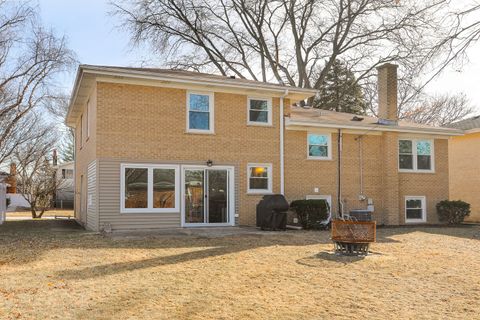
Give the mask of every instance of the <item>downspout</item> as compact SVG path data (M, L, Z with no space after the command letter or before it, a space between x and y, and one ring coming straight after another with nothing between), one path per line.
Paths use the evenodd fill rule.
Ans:
M337 192L338 212L340 217L343 217L343 206L341 189L341 176L342 170L341 170L342 148L342 140L343 136L342 129L338 129L337 146L338 153L337 162Z
M286 89L284 94L280 97L280 113L279 111L280 116L279 120L280 126L279 124L280 130L280 192L283 196L285 193L285 187L284 166L284 99L288 94L289 93L288 89Z

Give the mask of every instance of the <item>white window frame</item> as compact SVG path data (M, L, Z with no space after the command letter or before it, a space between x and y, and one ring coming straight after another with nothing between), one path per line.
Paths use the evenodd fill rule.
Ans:
M214 93L212 92L198 91L187 91L186 106L186 132L190 133L213 134L214 132ZM208 130L196 129L190 129L189 112L190 114L190 95L193 95L191 94L200 95L205 95L209 96L209 128Z
M272 172L273 172L271 163L248 163L247 166L247 193L250 194L269 194L273 193L273 181ZM251 174L250 169L255 167L266 167L267 169L268 189L250 189L250 182Z
M120 213L176 213L180 212L180 165L160 164L137 164L125 163L121 164L120 177ZM125 208L125 168L133 168L146 169L148 170L147 203L147 208ZM175 204L174 208L153 208L153 169L175 169Z
M397 154L398 170L399 172L422 173L435 173L435 148L433 139L411 138L399 138L397 146ZM423 169L418 169L417 148L417 141L426 141L430 142L431 147L430 152L431 152L430 156L431 162L431 169L427 170ZM400 141L404 141L402 140L412 141L412 147L413 165L413 169L404 169L400 168Z
M426 196L405 196L404 206L405 222L406 223L422 223L427 221L426 212L427 214L426 200ZM420 219L408 219L407 216L407 201L409 200L421 200L422 206L422 218Z
M272 126L272 98L261 97L249 96L247 99L247 123L248 125L261 126ZM253 121L250 118L250 110L251 112L250 104L251 100L256 100L267 101L267 110L268 114L267 118L267 122L263 122Z
M80 148L82 148L84 144L83 141L83 133L84 117L82 113L80 116L80 130L79 134L80 136L79 138Z
M308 132L307 135L307 159L316 160L332 160L332 145L331 141L332 141L330 132ZM309 137L312 135L322 135L327 136L327 151L328 153L326 157L318 156L310 156L309 149L310 151Z

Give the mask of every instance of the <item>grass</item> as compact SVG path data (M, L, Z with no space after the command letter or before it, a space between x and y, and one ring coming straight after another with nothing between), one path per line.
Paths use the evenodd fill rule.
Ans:
M372 254L364 258L340 257L333 254L328 231L312 232L298 231L213 237L156 235L103 236L86 232L74 226L72 221L12 221L0 226L0 319L277 319L321 319L325 318L356 319L374 318L423 319L474 319L480 314L480 250L480 226L448 228L386 228L378 230L378 242L372 245Z
M45 212L42 217L43 218L59 216L64 217L68 217L73 218L74 216L74 212L73 210L69 210L57 209L53 208L46 211ZM23 210L17 209L17 211L11 212L7 212L7 217L12 218L31 218L31 212L28 210Z

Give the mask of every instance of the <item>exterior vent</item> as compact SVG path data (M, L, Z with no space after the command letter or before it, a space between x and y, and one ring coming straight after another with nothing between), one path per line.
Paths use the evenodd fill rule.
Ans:
M236 76L234 75L229 76L230 79L236 79Z
M383 125L394 126L398 124L398 121L394 120L386 119L378 119L377 125L378 124Z
M365 118L361 117L355 115L351 120L351 121L355 121L359 122L365 120L363 119Z

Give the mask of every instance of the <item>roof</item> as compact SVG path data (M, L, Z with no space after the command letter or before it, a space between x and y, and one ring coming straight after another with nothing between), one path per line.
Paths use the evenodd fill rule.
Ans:
M312 89L301 88L278 84L251 80L234 77L180 70L152 68L143 68L93 65L79 65L66 120L68 126L74 126L76 118L80 116L81 108L87 101L90 91L97 79L104 81L150 85L155 85L165 87L182 88L213 91L218 91L256 95L268 95L274 97L280 97L282 96L295 102L300 101L315 95L318 90Z
M459 121L453 123L448 125L448 127L460 129L468 131L477 131L474 129L480 129L480 115L478 115L473 117Z
M349 113L345 113L326 110L293 106L291 109L290 117L287 121L287 126L297 126L318 127L344 129L362 130L366 132L371 131L394 131L399 132L422 133L442 135L462 135L462 131L457 129L442 127L438 127L421 124L405 121L398 121L398 123L393 125L380 124L378 118L369 116L357 116L357 119L364 118L360 121L353 120L356 115Z

